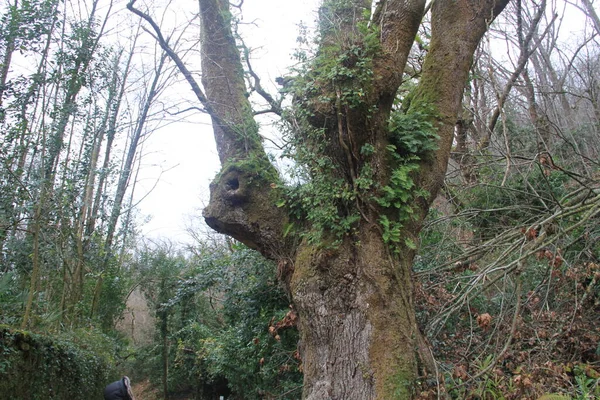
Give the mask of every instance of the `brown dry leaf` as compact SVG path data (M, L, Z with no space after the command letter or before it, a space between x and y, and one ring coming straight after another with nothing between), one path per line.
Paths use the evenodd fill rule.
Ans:
M538 250L535 254L536 259L539 260L543 259L545 256L545 251L543 250Z
M456 365L454 369L453 374L454 377L459 379L466 380L468 377L467 371L465 366L461 364L457 365Z
M537 238L538 237L538 233L537 229L533 228L530 228L525 231L526 240L531 241Z
M560 267L563 263L564 260L563 259L560 254L556 253L558 254L551 260L550 265L556 268Z
M513 377L513 381L516 385L520 385L522 381L522 376L520 375L516 375Z
M483 330L487 330L488 329L490 325L492 320L492 316L488 313L484 313L477 316L476 320L479 327L483 329Z

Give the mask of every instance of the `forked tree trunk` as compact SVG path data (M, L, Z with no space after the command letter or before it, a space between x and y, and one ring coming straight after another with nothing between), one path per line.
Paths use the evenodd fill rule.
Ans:
M203 92L179 58L170 48L149 16L133 7L133 0L128 7L151 24L162 46L175 61L212 118L222 170L211 186L211 200L204 212L206 222L217 231L231 236L278 262L280 279L286 284L298 313L304 378L303 399L409 399L414 396L417 379L422 372L433 373L428 350L417 326L413 302L411 269L421 224L443 181L463 92L475 49L492 21L510 0L472 0L434 1L432 8L432 38L418 86L414 92L409 110L425 106L432 111L429 117L439 136L438 148L421 159L418 170L414 172L414 219L403 223L400 240L391 245L380 227L381 217L394 218L396 211L375 200L379 189L390 182L393 170L399 166L389 154L391 141L388 122L407 58L424 12L425 0L380 0L371 18L371 2L367 0L325 1L320 10L321 42L317 57L340 54L340 49L359 49L356 55L362 58L377 39L376 51L358 68L350 55L345 61L343 81L317 70L333 60L316 63L309 73L311 90L297 96L296 101L307 113L306 123L319 134L314 150L335 165L335 178L345 180L348 187L356 189L358 175L367 170L372 172L374 195L359 192L356 201L344 204L360 217L346 233L331 240L332 246L312 242L301 232L312 232L311 220L295 220L292 211L276 205L282 184L265 155L246 94L241 61L232 33L228 2L224 0L200 0L202 72ZM344 101L344 87L360 90L359 105ZM293 238L286 234L291 220L301 233ZM361 74L361 84L348 84L352 73ZM331 232L322 232L325 242L335 235ZM361 151L366 144L373 150L368 156ZM365 73L365 64L371 68L371 73ZM299 135L311 136L299 130Z

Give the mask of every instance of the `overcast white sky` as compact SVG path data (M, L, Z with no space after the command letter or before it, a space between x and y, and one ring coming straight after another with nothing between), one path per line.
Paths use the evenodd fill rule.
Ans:
M152 218L142 227L142 231L147 237L167 239L177 242L189 240L184 228L189 224L190 217L200 215L209 195L209 183L219 170L219 165L211 127L205 123L209 120L205 115L188 116L185 121L173 124L154 132L149 140L145 142L143 166L136 193L138 199L147 194L160 175L160 179L154 188L143 200L139 206L143 215ZM302 21L309 25L314 22L317 8L320 0L246 0L243 5L243 22L249 23L243 27L245 40L250 47L255 49L253 67L261 76L263 83L274 82L275 78L284 74L286 70L293 62L291 55L295 47L298 34L298 24ZM197 69L201 60L188 57L189 69ZM190 91L183 83L177 90ZM267 125L262 129L270 129Z

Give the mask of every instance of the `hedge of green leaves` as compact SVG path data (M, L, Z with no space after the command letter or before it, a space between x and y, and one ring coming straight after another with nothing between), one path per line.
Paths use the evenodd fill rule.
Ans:
M5 326L0 326L0 398L23 399L47 399L84 400L103 399L103 388L112 381L118 379L109 361L105 357L75 346L71 342L31 333L24 331L12 330Z

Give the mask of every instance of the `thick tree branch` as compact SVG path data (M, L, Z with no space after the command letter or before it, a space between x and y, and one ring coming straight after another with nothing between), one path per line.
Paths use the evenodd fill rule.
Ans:
M244 77L244 70L238 47L232 31L231 18L228 0L200 0L202 71L202 84L206 91L207 105L212 110L213 130L220 160L223 167L219 175L211 185L211 196L209 205L203 212L208 225L219 232L229 235L251 247L257 249L268 258L280 258L287 252L283 229L288 220L287 210L275 206L276 198L275 189L280 179L278 173L267 157L249 99Z
M382 55L375 59L376 83L382 101L378 108L390 109L397 91L401 83L406 63L425 10L425 0L385 0L379 2L372 19L379 26L381 34Z
M600 34L600 19L597 14L591 1L589 0L582 0L583 5L584 4L586 11L586 15L591 19L593 23L597 33Z
M147 14L134 7L135 0L131 0L127 5L128 9L146 21L152 28L159 44L178 67L198 99L212 119L213 131L222 168L219 175L211 185L211 197L209 205L203 212L208 225L217 231L231 236L251 247L259 250L268 257L276 258L285 253L283 228L289 218L285 210L275 206L275 198L271 186L279 181L278 174L265 153L247 94L239 51L232 33L230 7L228 0L200 0L201 38L202 88L180 58L171 47L154 20Z
M429 193L428 199L422 199L421 209L424 215L442 185L453 141L455 124L461 107L463 93L475 50L484 34L493 20L504 8L510 0L483 0L475 3L471 1L462 0L453 2L445 2L435 1L432 6L432 38L429 51L425 59L421 79L410 108L425 105L433 108L438 120L439 147L429 159L422 162L417 181L419 186Z

